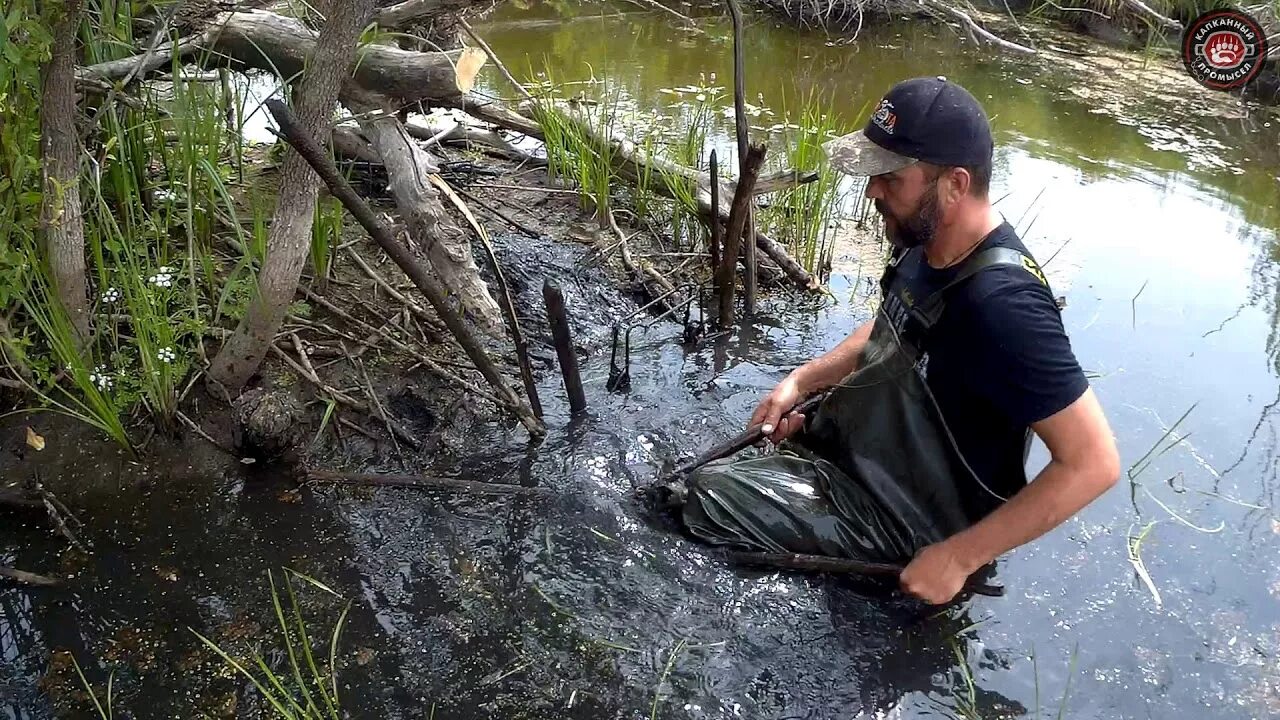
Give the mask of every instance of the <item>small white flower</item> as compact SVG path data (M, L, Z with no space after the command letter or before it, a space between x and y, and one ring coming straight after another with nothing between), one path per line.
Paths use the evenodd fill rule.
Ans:
M715 72L711 72L709 76L710 83L711 82L715 82L717 77L716 73Z
M114 287L108 287L101 296L102 302L110 304L119 301L121 297L121 294L120 290Z
M111 390L114 386L114 378L110 375L106 365L97 365L89 376L89 381L97 386L100 391Z
M166 347L160 349L157 353L157 358L161 361L167 363L172 363L176 358L176 354L172 347Z
M696 95L696 99L700 102L705 101L707 96L703 93L699 93Z
M172 286L173 282L173 275L169 272L164 272L170 268L161 268L161 272L150 277L149 282L161 288L167 288Z
M172 267L168 266L163 266L158 269L159 274L170 275L176 273L176 269Z

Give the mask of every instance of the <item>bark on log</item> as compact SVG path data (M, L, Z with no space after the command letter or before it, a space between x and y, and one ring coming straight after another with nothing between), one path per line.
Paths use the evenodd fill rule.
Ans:
M748 124L745 109L745 65L742 33L743 17L737 0L727 0L732 21L733 37L735 132L738 151L740 187L749 176ZM757 291L757 277L756 242L747 242L745 246L744 299L744 313L749 316L754 314ZM750 202L750 194L739 202L740 191L735 191L730 217L730 233L736 236L727 238L734 248L739 247L737 233L734 229L733 209L739 209L746 214L744 226L747 238L755 238L754 212ZM753 186L759 171L758 166L752 170L749 186ZM727 291L732 309L732 291L721 287L722 299ZM732 273L732 261L728 269ZM723 327L728 321L722 320Z
M310 248L311 227L318 194L319 179L298 152L291 150L286 153L280 175L280 190L272 219L267 251L258 279L255 297L239 326L214 358L208 372L208 378L232 391L238 391L255 374L271 345L293 298ZM298 93L299 115L302 126L312 137L328 137L333 112L341 85L350 74L360 30L366 25L375 8L374 0L349 0L335 3L317 41L307 44L316 48ZM311 34L299 23L288 21L297 25L295 32L256 44L269 52L279 49L297 48L301 33ZM220 39L237 37L224 28ZM281 66L280 71L288 75L291 71Z
M277 100L271 99L265 103L290 144L300 151L325 182L333 195L339 199L353 216L422 292L476 367L491 385L498 397L508 405L535 438L545 437L545 428L520 398L505 382L483 349L458 315L451 310L439 285L413 257L405 246L398 243L388 228L377 220L369 207L338 173L332 162L321 149L313 136L306 134L286 107Z
M264 10L251 9L220 14L201 34L184 38L158 49L139 66L141 55L79 68L76 72L76 79L88 83L121 80L139 65L138 76L169 67L175 54L185 60L199 56L209 67L222 66L229 60L241 69L250 68L279 74L286 78L297 76L316 49L318 35L297 20ZM455 66L465 51L417 52L384 45L366 45L360 49L360 61L350 82L377 90L406 105L419 101L461 97ZM344 1L339 7L352 4Z
M431 271L449 291L450 296L461 303L461 308L482 332L491 337L499 336L503 325L502 312L480 275L468 241L445 212L437 191L428 178L440 171L432 158L411 138L398 118L366 93L349 90L344 96L345 105L362 115L361 128L387 171L392 197L413 241L428 259Z
M572 413L579 413L586 409L586 400L568 321L568 317L562 292L551 279L544 279L543 294L548 321L552 331L553 341L557 354L570 407Z
M682 177L695 184L700 213L704 218L719 217L721 221L727 221L729 208L723 203L713 211L709 194L710 180L709 175L659 157L650 156L632 142L624 139L612 139L614 157L620 175L631 182L635 182L646 173L661 172L673 177ZM538 123L531 118L496 103L476 101L468 97L450 104L481 120L540 139L545 139ZM820 287L818 280L795 261L781 244L757 230L755 237L757 247L773 260L795 285L801 289L816 292ZM736 183L721 183L721 198L731 198L736 190ZM663 194L669 193L664 183L659 183L652 189ZM583 123L591 137L599 137L590 123Z
M251 10L225 14L214 22L221 29L211 42L201 48L227 55L247 66L279 73L286 77L298 74L316 47L316 34L296 20L262 10ZM405 105L424 100L452 98L460 95L454 67L461 52L421 53L384 45L371 44L360 47L358 64L348 83L376 90Z
M375 14L375 20L381 28L398 28L403 27L420 18L462 8L468 3L463 0L407 0L381 9Z
M41 220L45 251L55 292L81 342L89 339L91 318L87 289L84 229L79 184L78 145L76 126L75 46L83 0L72 0L64 5L54 26L51 56L42 69L41 132L41 150L43 169L43 190L41 206Z

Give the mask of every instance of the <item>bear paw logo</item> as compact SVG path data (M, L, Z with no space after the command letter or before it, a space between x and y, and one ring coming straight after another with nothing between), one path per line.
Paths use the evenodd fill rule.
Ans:
M1208 39L1205 46L1205 56L1209 63L1218 69L1231 69L1242 63L1245 57L1245 45L1239 36L1234 33L1226 32L1218 32Z

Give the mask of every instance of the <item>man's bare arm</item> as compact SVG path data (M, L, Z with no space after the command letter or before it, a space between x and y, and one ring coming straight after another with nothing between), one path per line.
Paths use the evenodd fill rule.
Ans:
M812 360L793 371L792 376L796 377L797 384L802 396L807 396L837 384L856 369L857 361L870 336L874 320L865 323L852 334L830 351Z
M838 383L855 370L858 359L870 336L874 321L868 321L833 349L795 369L761 402L753 414L749 425L763 423L767 434L774 443L778 443L801 428L805 418L799 413L786 413L804 398Z
M1077 401L1050 417L1031 426L1051 452L1051 460L1032 482L978 523L944 541L925 548L904 571L901 578L904 589L931 602L946 603L957 593L969 575L1006 552L1036 539L1063 523L1113 486L1120 475L1118 452L1108 424L1092 389L1088 389Z
M1051 460L1030 484L980 522L955 536L957 546L974 571L1008 551L1036 539L1064 522L1113 486L1120 474L1118 453L1109 426L1093 391L1089 389L1074 404L1031 427L1045 443L1051 454Z

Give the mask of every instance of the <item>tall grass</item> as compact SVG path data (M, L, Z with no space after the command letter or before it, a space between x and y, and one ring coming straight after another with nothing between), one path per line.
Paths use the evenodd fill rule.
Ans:
M123 420L139 402L161 425L170 425L177 411L180 387L191 370L204 329L220 309L226 283L250 263L240 262L229 277L223 270L214 247L227 227L242 249L250 244L240 225L229 185L240 137L222 114L227 102L220 84L185 78L183 65L175 59L169 68L171 81L139 84L129 105L113 101L97 105L83 129L87 151L80 178L86 248L95 309L92 338L74 336L37 247L35 225L21 220L38 211L39 196L27 191L39 177L39 159L32 156L34 126L15 132L0 124L0 237L1 311L16 302L23 312L14 319L22 341L0 342L10 364L30 367L29 386L45 405L83 420L133 452ZM84 62L93 63L134 55L139 46L131 28L134 3L118 0L89 0L81 32ZM34 85L23 106L35 113L40 98ZM23 117L6 105L6 118Z
M252 652L246 661L238 660L216 643L194 630L190 630L226 664L253 684L277 716L285 720L337 720L341 717L337 675L337 648L351 604L347 602L329 637L327 664L317 660L319 650L313 648L307 625L288 574L284 578L284 595L278 588L273 574L269 573L273 611L279 631L279 640L287 661L285 669L274 669L260 653ZM299 578L337 597L336 593L317 581L301 574L293 573Z
M28 388L52 410L77 419L100 430L132 455L136 452L121 419L126 408L107 363L95 361L101 358L91 345L82 341L55 292L49 268L32 242L24 250L30 272L25 277L21 303L28 318L38 332L45 345L42 356L29 355L25 360L35 372L37 378L26 382ZM71 389L59 381L65 378L72 385Z
M606 140L613 137L617 117L616 106L618 96L616 92L606 96L606 100L592 109L583 104L576 108L562 108L555 95L550 93L542 95L535 100L533 113L544 134L549 173L553 176L573 183L579 191L583 209L592 209L602 228L608 228L608 215L611 210L611 193L618 176L615 166L617 151L616 145Z
M667 91L683 98L674 106L677 111L671 140L666 149L665 156L675 163L701 171L706 171L709 153L708 141L719 125L718 111L724 100L723 88L716 86L713 75L709 82L705 77L701 78L699 84L674 88ZM706 246L707 234L699 217L698 205L694 187L684 177L662 172L662 178L667 190L675 199L669 222L672 236L678 246L691 252ZM720 162L720 178L728 178L731 174L727 163Z
M310 246L310 260L319 290L323 294L327 288L333 253L341 243L344 212L342 204L336 198L317 202L313 218Z
M846 192L841 187L840 176L827 161L821 144L847 131L830 100L812 92L804 97L793 121L784 107L783 121L778 128L779 144L783 149L775 161L784 167L803 172L817 172L817 180L779 192L764 212L759 213L761 226L786 246L795 259L810 273L819 274L829 267L834 246L835 230L833 220Z

